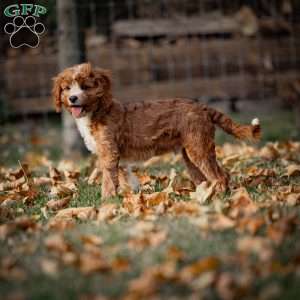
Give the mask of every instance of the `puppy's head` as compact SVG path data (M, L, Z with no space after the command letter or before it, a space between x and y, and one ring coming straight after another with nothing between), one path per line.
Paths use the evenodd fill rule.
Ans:
M53 79L54 83L52 92L57 112L60 112L63 105L75 118L80 118L91 112L99 111L101 113L105 113L112 103L111 88L111 80L110 71L98 68L92 68L91 63L84 63L66 69L60 73Z

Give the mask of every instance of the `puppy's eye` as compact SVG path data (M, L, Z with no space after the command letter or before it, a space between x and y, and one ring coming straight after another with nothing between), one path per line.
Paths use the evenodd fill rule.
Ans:
M70 90L70 88L71 87L68 86L64 87L64 90Z
M81 88L83 90L87 90L89 87L86 85L82 85Z

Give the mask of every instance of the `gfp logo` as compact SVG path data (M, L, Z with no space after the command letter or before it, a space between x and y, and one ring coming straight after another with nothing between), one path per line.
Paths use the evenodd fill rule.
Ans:
M7 23L4 27L5 34L11 35L9 39L11 47L16 48L23 46L27 46L31 48L35 48L38 47L40 40L40 35L44 33L45 27L41 22L37 22L36 17L46 14L47 10L46 8L40 5L28 4L14 4L6 7L4 11L5 16L13 18L12 22Z

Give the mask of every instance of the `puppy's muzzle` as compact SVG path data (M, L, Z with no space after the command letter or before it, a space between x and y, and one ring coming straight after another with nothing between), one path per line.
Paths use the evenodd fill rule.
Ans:
M73 95L69 97L70 102L73 104L75 104L78 99L78 97L74 95Z

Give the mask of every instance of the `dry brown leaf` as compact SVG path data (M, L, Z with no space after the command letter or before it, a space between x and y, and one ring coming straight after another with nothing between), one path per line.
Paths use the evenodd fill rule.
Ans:
M169 210L170 212L175 214L176 215L193 215L195 216L200 214L201 212L201 208L197 202L193 201L180 201L174 203Z
M169 198L168 193L164 192L154 192L156 193L148 194L142 194L142 196L144 200L146 203L147 207L151 207L156 206L162 203L166 203L166 205L169 201Z
M148 174L144 173L145 174L137 174L137 176L141 185L143 185L147 184L151 182L151 178Z
M58 212L55 217L56 218L77 218L83 220L92 219L96 219L98 211L95 207L78 207L74 208L68 208L58 211Z
M62 180L62 175L57 169L50 165L49 168L49 175L53 182L54 183L55 183Z
M180 261L184 260L185 256L186 256L184 252L177 247L176 246L172 246L167 249L167 259L176 261Z
M0 183L0 191L5 191L15 189L21 186L25 183L26 183L26 179L25 177L21 177L13 181L4 182Z
M83 236L82 234L80 238L83 243L86 244L97 246L101 245L103 242L102 238L99 236L92 234L84 234Z
M61 258L62 262L66 265L77 265L79 260L79 256L78 254L71 251L67 251L69 252L65 252L61 254Z
M195 187L194 183L190 180L180 175L177 175L174 180L172 187L174 191L175 192L179 194L188 195L190 192L195 191Z
M7 256L5 257L1 257L0 264L0 279L11 280L20 280L22 281L26 279L26 275L25 271L18 266L15 258L11 256Z
M50 230L54 230L63 231L67 229L71 229L75 227L76 224L74 219L66 218L55 218L55 217L50 219L47 225L47 228Z
M100 183L100 170L97 168L95 168L92 172L88 178L88 181L87 181L89 185L91 185L95 184Z
M130 270L130 263L128 259L126 258L121 257L117 257L112 261L111 266L113 271L118 273L119 272L125 272Z
M107 263L102 257L100 252L96 253L84 253L80 254L79 261L79 265L80 271L84 274L90 274L96 272L106 272L110 270L110 266Z
M216 182L213 183L209 185L209 183L205 181L196 187L196 191L195 192L191 192L190 195L191 199L198 201L201 204L206 204L211 198L215 192Z
M49 249L48 250L60 253L64 253L70 250L71 247L70 247L69 243L67 243L64 237L60 234L53 234L44 239L45 246Z
M231 166L241 158L240 154L234 154L227 156L224 158L223 157L222 164L226 166Z
M251 234L256 234L261 227L265 224L265 221L263 217L256 216L253 216L249 217L245 217L240 220L239 219L238 228L239 229L243 231L247 231Z
M54 196L62 197L71 196L77 191L77 187L75 183L73 182L66 182L64 183L55 184L53 187L52 185L51 189L50 194Z
M271 160L273 160L277 159L280 155L280 154L276 148L275 148L273 144L268 144L262 148L259 153L261 157Z
M229 212L230 217L235 218L242 216L248 216L253 214L258 210L258 206L254 203L249 194L245 188L238 188L234 193L231 198L231 207L230 214Z
M176 277L176 265L172 262L163 263L165 264L150 267L145 269L143 273L139 277L132 280L129 285L129 294L127 295L127 299L149 299L159 288L161 284L167 281L174 280Z
M107 221L111 220L117 216L118 212L118 207L116 204L110 203L106 203L108 204L101 205L99 209L98 210L97 221Z
M289 206L294 206L298 204L299 202L300 204L300 193L292 193L288 195L287 194L286 201Z
M40 261L40 266L42 271L47 275L53 276L57 276L58 274L58 262L55 260L54 259L42 258Z
M64 175L67 181L77 181L80 175L80 172L76 171L71 171L65 170L64 173Z
M140 251L149 246L155 247L162 243L166 238L167 236L167 231L163 230L159 230L155 228L155 226L152 222L140 221L135 226L130 229L129 233L132 238L130 239L128 243L130 248L131 248L137 251Z
M0 240L6 240L6 238L16 230L16 226L13 224L4 224L0 225Z
M219 258L213 256L209 256L201 259L198 261L190 265L186 266L180 271L179 276L183 282L189 282L196 277L206 272L214 271L218 269L220 265L220 261Z
M291 164L293 165L288 165L286 168L286 174L288 177L295 176L299 176L300 174L300 165L299 165Z
M231 228L232 228L236 225L236 221L222 214L217 214L213 219L211 223L211 227L215 230L225 230Z
M240 238L237 242L237 246L238 250L247 253L253 253L257 255L262 261L269 261L272 259L273 255L273 250L269 239L262 237L248 237L247 236Z
M237 299L236 295L237 297L238 290L236 281L232 274L231 274L228 272L223 272L225 273L221 273L217 281L216 285L216 289L218 293L220 298L226 300L230 300Z
M162 192L169 194L170 193L174 192L173 187L174 182L176 177L176 171L173 167L170 172L169 178L170 180L168 185Z
M64 160L60 160L58 166L57 165L57 170L61 172L69 171L72 172L78 172L78 164L77 160L73 159L74 160L70 160L62 159Z
M299 224L299 221L296 215L292 214L287 216L286 216L279 219L275 222L274 223L269 225L267 229L267 233L269 238L278 244L282 243L284 239L294 232Z
M35 186L40 186L50 184L52 183L52 179L48 177L35 177L34 179L33 177L33 182Z
M55 199L49 201L46 203L46 207L47 207L53 210L57 210L67 207L71 200L71 198L72 197L68 196L62 199L56 200L53 200Z

